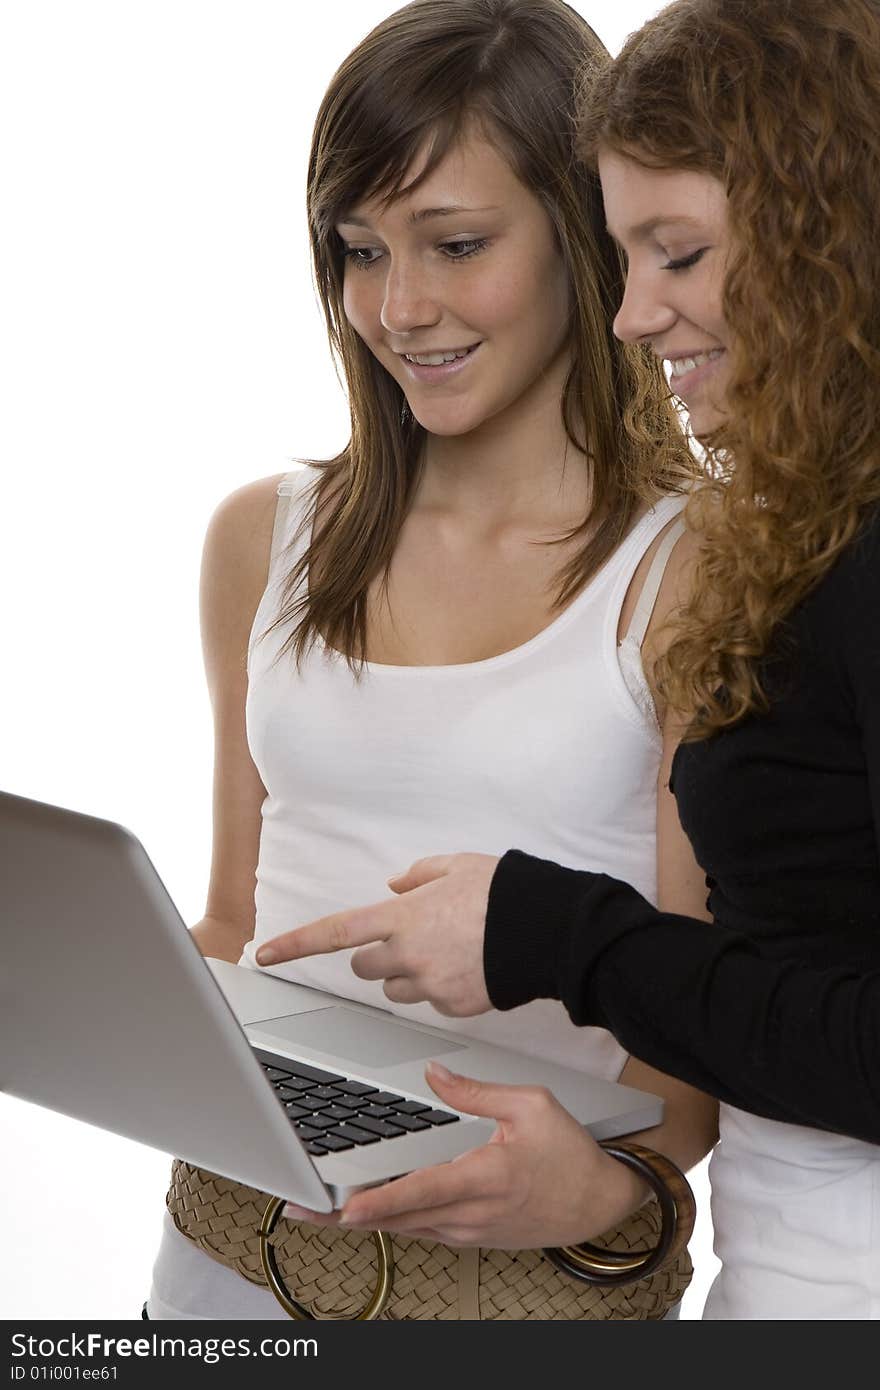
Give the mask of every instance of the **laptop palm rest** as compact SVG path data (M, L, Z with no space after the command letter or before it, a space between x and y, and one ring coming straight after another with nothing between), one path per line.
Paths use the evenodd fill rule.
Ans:
M343 1007L326 1007L313 1012L285 1016L246 1026L245 1031L253 1043L271 1049L308 1048L337 1058L351 1068L355 1058L359 1067L387 1067L464 1050L466 1045L425 1032L410 1024L403 1027L376 1019Z

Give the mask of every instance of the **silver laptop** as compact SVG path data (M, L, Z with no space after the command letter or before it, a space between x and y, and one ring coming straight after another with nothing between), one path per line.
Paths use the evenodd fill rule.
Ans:
M0 1090L136 1140L321 1212L340 1206L351 1192L454 1157L488 1140L493 1122L460 1115L440 1103L424 1079L424 1064L431 1057L482 1080L544 1084L599 1140L654 1125L662 1119L662 1101L654 1096L528 1056L399 1019L387 1012L221 961L203 959L139 840L119 824L0 792L0 909L3 936L0 978Z

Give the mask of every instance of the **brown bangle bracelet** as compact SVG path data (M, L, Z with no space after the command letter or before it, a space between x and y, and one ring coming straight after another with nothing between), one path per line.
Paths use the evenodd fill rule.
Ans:
M658 1200L661 1216L661 1229L657 1244L647 1251L634 1253L604 1249L586 1242L573 1246L545 1248L544 1252L553 1264L565 1273L585 1283L606 1287L628 1284L657 1272L672 1261L686 1245L692 1235L696 1214L696 1204L692 1190L684 1174L669 1158L635 1143L602 1141L600 1147L638 1174L652 1189Z

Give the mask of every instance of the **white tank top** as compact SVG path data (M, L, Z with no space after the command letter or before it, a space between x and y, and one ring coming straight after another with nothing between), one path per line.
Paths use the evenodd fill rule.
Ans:
M315 472L302 468L282 482L268 584L254 620L248 654L247 732L251 753L265 786L256 891L256 930L239 963L255 967L254 952L262 940L337 910L389 897L386 878L427 854L466 850L500 854L514 845L568 865L606 871L634 885L655 901L656 784L662 746L651 697L642 672L640 650L668 556L683 526L672 526L658 548L624 642L616 644L621 606L638 563L659 532L683 509L683 498L666 498L644 517L577 598L533 640L494 658L468 664L421 668L369 664L357 683L345 661L317 644L296 671L292 656L278 656L289 626L262 636L278 612L280 586L307 541L306 497ZM376 983L358 981L344 952L273 968L272 972L430 1024L509 1045L615 1080L627 1056L605 1030L574 1027L556 1001L537 1001L516 1010L457 1021L438 1014L429 1006L391 1005ZM152 1319L285 1319L286 1315L271 1293L209 1258L176 1230L166 1212L148 1306Z
M304 495L315 473L303 468L283 482L268 585L254 619L248 658L247 731L251 754L266 788L256 885L256 932L240 963L253 966L256 946L277 934L335 911L391 897L385 880L422 856L466 850L497 855L514 846L569 866L604 871L634 885L652 902L656 897L656 787L661 741L638 653L668 553L681 530L675 526L665 538L626 641L618 653L617 632L621 607L635 568L658 532L682 509L682 498L666 498L642 518L597 575L563 612L533 639L501 655L473 663L436 666L367 665L358 682L344 659L318 642L296 672L292 655L278 655L290 626L265 631L277 615L280 585L308 541ZM275 967L273 973L429 1024L507 1044L614 1080L626 1056L607 1031L574 1027L556 1002L541 1000L506 1013L456 1020L438 1014L431 1006L390 1004L378 983L358 980L344 952Z

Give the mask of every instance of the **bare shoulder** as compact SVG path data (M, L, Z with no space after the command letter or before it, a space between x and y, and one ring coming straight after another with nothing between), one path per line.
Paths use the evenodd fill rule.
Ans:
M246 484L225 497L214 510L208 525L203 548L200 585L200 604L202 635L209 682L212 691L219 672L229 665L236 670L243 669L248 634L268 579L278 486L284 474L277 474Z
M214 511L209 522L205 539L206 558L215 555L226 564L232 563L237 567L268 570L269 552L277 502L277 489L284 475L276 474L245 484L223 498Z

